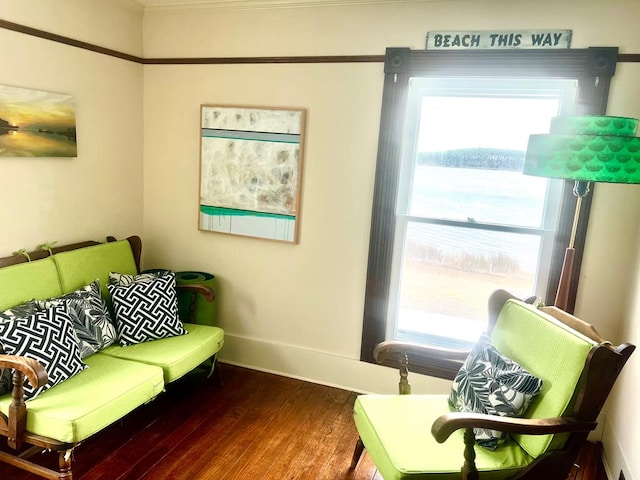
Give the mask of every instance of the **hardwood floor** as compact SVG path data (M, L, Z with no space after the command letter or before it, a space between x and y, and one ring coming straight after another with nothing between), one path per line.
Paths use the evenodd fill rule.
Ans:
M83 443L75 449L73 466L74 480L122 480L271 479L382 480L369 458L365 457L355 471L348 469L357 435L352 418L352 408L355 395L351 392L228 365L220 365L225 384L222 388L212 380L207 381L202 374L194 374L170 386L164 394ZM0 479L34 480L39 477L0 463ZM58 462L55 455L45 454L47 466L53 466Z
M246 480L382 480L366 452L356 470L350 470L349 466L357 434L352 418L352 409L355 393L229 365L220 365L225 384L222 388L214 381L205 379L203 373L196 373L169 386L164 394L88 440L76 448L73 463L75 480L193 480L204 479L227 480L239 479ZM0 463L0 480L35 480L39 477ZM44 461L53 468L57 462L57 455L43 454ZM578 475L570 479L594 478Z

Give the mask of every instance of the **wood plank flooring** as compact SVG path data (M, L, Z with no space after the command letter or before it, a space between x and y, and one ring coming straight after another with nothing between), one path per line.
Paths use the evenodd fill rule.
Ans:
M227 480L237 479L250 480L271 479L382 480L369 458L365 456L355 471L348 469L357 435L352 418L353 393L284 377L227 365L221 365L224 387L198 373L171 385L164 394L83 443L74 452L74 480L191 480L204 479ZM23 480L37 480L36 476L0 463L0 479ZM56 466L57 456L46 453L43 457L48 466Z
M382 480L366 452L356 470L348 469L357 435L352 418L352 409L355 393L252 370L222 364L221 371L225 383L222 387L212 380L206 380L203 373L195 373L169 386L166 393L79 445L74 452L74 480L195 480L204 479L227 480ZM0 480L35 480L40 478L0 462ZM43 454L44 461L50 468L57 464L57 455ZM570 479L596 478L579 475Z

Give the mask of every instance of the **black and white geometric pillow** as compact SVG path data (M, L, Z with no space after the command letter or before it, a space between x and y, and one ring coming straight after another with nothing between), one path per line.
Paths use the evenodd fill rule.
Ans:
M533 399L540 391L542 384L542 380L532 375L517 363L501 354L486 335L482 335L479 341L473 348L454 380L448 402L457 410L461 412L471 412L502 416L519 417L523 415ZM486 429L475 429L476 443L490 450L494 450L505 440L505 433Z
M175 274L170 272L148 281L134 282L124 286L108 285L113 304L120 345L125 346L174 336L187 334L178 315Z
M23 318L33 314L37 311L37 306L34 299L22 304L18 305L2 312L0 312L0 322L7 321L11 321L17 318ZM12 388L12 372L10 368L0 369L0 396L11 392ZM0 354L4 353L2 346L0 344Z
M48 382L37 390L26 381L24 387L25 398L30 399L34 398L41 393L83 371L87 366L81 360L78 349L78 343L66 305L56 307L38 312L25 318L17 318L12 321L0 322L0 343L7 354L29 357L40 362L46 370L48 375Z
M94 280L92 283L63 296L46 300L35 301L39 308L44 309L64 304L68 305L71 318L79 340L80 355L83 359L114 343L117 335L115 327L110 318L106 304L101 295L99 280Z

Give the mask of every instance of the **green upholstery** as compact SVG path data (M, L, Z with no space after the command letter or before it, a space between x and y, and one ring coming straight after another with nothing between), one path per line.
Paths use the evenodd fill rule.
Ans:
M0 312L32 299L45 299L61 295L62 293L55 262L49 257L44 259L31 262L18 264L6 267L0 269Z
M446 395L361 395L356 401L354 407L354 420L361 439L371 458L385 480L410 479L449 479L460 478L464 447L463 435L464 429L457 430L442 444L437 443L430 430L437 418L451 411ZM516 300L509 300L502 306L491 334L491 339L498 350L543 380L543 388L524 415L529 418L552 418L572 413L574 397L587 358L594 344L592 340L571 329L553 317L532 306ZM561 448L569 437L565 435L514 435L493 451L476 446L476 465L482 480L510 478L517 472L551 449Z
M425 479L434 480L459 478L462 461L462 430L456 431L444 444L437 443L431 433L431 426L438 416L450 411L446 395L362 395L357 398L354 407L354 419L361 438L380 473L385 480L413 479ZM509 441L494 452L481 448L476 448L476 464L483 480L497 480L508 478L516 470L529 464L533 459L513 441Z
M63 293L69 293L90 283L95 279L99 279L103 297L108 299L108 292L107 288L109 271L134 275L138 272L130 245L127 240L121 240L59 253L53 257L57 267Z
M184 324L189 334L124 347L112 346L84 359L89 368L48 390L34 399L26 402L26 432L40 437L35 442L21 433L22 425L18 433L26 444L46 445L53 450L65 451L71 445L57 445L56 441L74 445L96 433L154 398L164 390L165 384L176 380L213 357L224 345L224 332L220 328L202 325ZM130 242L123 240L58 253L46 259L0 268L0 312L31 299L45 299L59 296L76 290L98 279L105 299L110 303L107 286L109 271L135 275L137 270ZM12 397L8 394L0 397L0 412L8 416ZM17 454L9 463L30 471L34 467L18 458ZM38 465L49 478L59 478L57 472ZM11 421L17 417L13 412ZM61 462L60 469L66 468Z
M157 367L123 360L98 353L84 360L90 366L86 370L40 395L35 399L28 402L27 430L31 433L70 443L78 442L97 432L158 395L164 388L162 370ZM6 415L11 401L11 395L0 396L0 411Z
M521 365L534 375L543 380L542 390L525 413L525 418L549 418L562 416L569 405L589 352L595 343L589 339L568 328L552 317L530 305L509 299L501 310L491 336L493 342L501 352ZM562 435L555 439L551 436L515 435L515 440L534 458L545 452L553 440L552 448L562 447L566 436ZM541 317L548 321L540 321Z
M102 354L161 367L164 373L164 379L166 383L173 382L206 361L222 348L224 341L224 333L222 328L185 323L184 326L188 334L123 347L114 345L101 351Z

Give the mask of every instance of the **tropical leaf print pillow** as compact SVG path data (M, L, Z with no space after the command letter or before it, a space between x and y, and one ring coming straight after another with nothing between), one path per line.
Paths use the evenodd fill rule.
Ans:
M499 352L487 335L483 335L474 347L456 376L453 383L449 399L449 403L457 410L461 412L471 412L502 416L519 417L523 415L533 399L540 391L542 384L542 380L532 375L525 369ZM506 435L497 431L479 428L474 430L476 443L491 450L495 450L499 444L503 442Z

